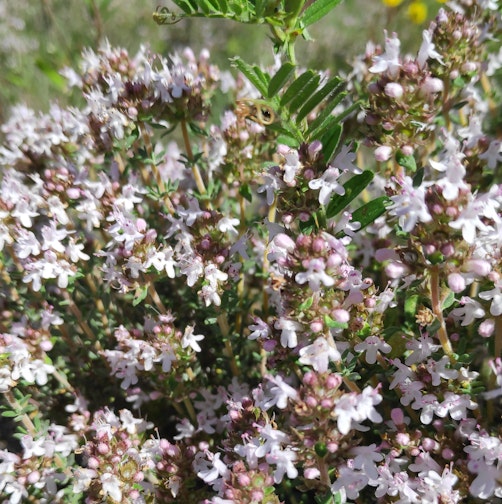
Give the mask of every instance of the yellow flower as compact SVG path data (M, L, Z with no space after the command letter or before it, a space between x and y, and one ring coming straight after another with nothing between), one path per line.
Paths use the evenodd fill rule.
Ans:
M404 1L402 0L382 0L383 4L388 7L396 7L402 3Z
M418 24L422 24L427 18L427 6L424 2L420 1L414 1L408 6L407 13L408 17L413 23Z

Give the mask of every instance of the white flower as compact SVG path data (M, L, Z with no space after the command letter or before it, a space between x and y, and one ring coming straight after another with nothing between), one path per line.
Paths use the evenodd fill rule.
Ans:
M401 64L399 59L400 41L395 32L391 38L389 38L385 30L385 52L381 55L375 57L373 66L369 68L369 71L373 73L381 73L387 71L390 77L397 77Z
M404 231L411 232L417 223L421 222L425 223L430 222L432 218L425 203L425 192L423 187L414 188L412 179L407 176L401 180L402 189L401 193L390 197L394 204L389 209L390 215L396 215L399 219L399 224Z
M417 56L417 62L421 70L425 65L428 58L436 59L440 64L444 64L441 56L435 49L435 45L432 41L432 33L428 30L424 30L422 34L423 40Z
M494 288L488 291L483 291L478 294L479 298L486 300L493 300L490 307L490 311L491 315L496 316L502 315L502 294L501 289L502 285L502 281L499 281Z
M355 345L354 350L358 352L366 352L365 359L368 364L375 364L378 352L389 353L392 349L390 345L383 340L376 336L369 336L362 342Z
M281 339L280 339L282 347L294 348L297 346L298 342L297 332L303 328L302 324L289 319L286 319L281 317L275 322L274 327L281 330Z
M108 495L114 500L118 502L122 502L122 492L120 486L120 481L117 477L110 473L104 472L100 477L103 493L104 491L105 496Z
M316 372L325 373L328 370L329 362L335 362L341 360L341 355L335 346L331 346L324 337L320 336L313 343L302 348L299 352L300 356L299 361L302 364L312 366Z
M326 265L324 259L320 258L310 259L308 266L308 271L297 273L295 279L298 284L303 284L308 282L309 286L312 291L317 292L321 289L321 284L327 287L333 286L335 282L334 279L325 273Z
M345 195L345 188L337 182L340 176L340 172L337 168L329 167L320 178L311 180L308 185L311 189L315 190L320 189L319 198L319 203L323 205L327 204L332 194L335 193L339 195Z
M187 326L181 341L182 347L183 348L191 347L195 352L200 352L201 348L197 342L204 339L203 335L193 335L194 330L194 326Z

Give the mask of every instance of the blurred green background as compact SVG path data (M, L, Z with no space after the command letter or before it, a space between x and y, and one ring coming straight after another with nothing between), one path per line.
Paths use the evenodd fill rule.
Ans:
M63 103L76 103L77 97L67 94L65 80L57 73L65 66L77 67L82 49L86 47L97 48L101 39L107 38L111 44L126 47L132 54L143 44L150 46L153 51L167 54L189 45L196 52L205 47L210 49L213 61L223 69L230 69L228 58L238 54L250 63L267 63L273 60L271 44L267 41L267 29L263 26L245 26L222 20L187 19L171 26L159 26L153 22L152 14L159 5L159 0L0 0L0 121L9 116L9 108L20 101L35 109L47 110L50 102L56 100ZM297 48L298 60L300 64L321 70L326 69L336 72L347 68L354 56L363 52L367 41L383 42L383 28L398 32L403 42L403 50L417 51L420 43L421 33L441 5L435 0L345 0L333 12L309 30L316 42L299 41ZM420 22L410 22L410 7L418 3L428 8L427 20ZM161 5L176 9L171 3L164 1ZM400 4L389 8L385 4Z

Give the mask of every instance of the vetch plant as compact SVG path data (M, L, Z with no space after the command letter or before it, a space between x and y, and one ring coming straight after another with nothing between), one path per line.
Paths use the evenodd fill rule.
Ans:
M502 497L500 402L502 378L502 189L498 76L502 61L494 40L501 35L501 9L493 1L460 1L442 9L418 42L415 55L402 54L399 33L385 33L383 47L370 43L347 79L301 66L294 51L297 38L309 39L308 27L326 15L339 0L261 2L176 0L174 8L160 7L152 16L158 24L183 23L185 18L217 18L269 27L276 62L269 69L236 57L231 60L232 73L213 64L208 50L157 55L143 45L135 56L106 42L97 49L84 49L80 67L61 70L70 85L81 91L83 106L65 109L56 103L44 114L18 104L2 127L0 202L1 293L0 374L3 444L0 454L0 491L3 502L147 503L412 502L491 502Z

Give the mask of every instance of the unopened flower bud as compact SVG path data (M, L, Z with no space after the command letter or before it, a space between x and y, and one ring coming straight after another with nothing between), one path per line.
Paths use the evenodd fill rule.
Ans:
M494 332L495 328L495 321L492 319L489 319L485 320L480 324L478 328L478 332L481 337L487 338L491 336Z
M452 273L448 275L448 285L451 290L455 293L457 293L461 292L465 289L466 285L465 279L464 278L461 274L457 273Z
M304 476L306 479L310 479L310 480L319 478L320 476L320 472L317 468L313 467L312 467L304 470Z
M401 98L404 92L404 90L402 86L398 83L391 82L387 84L386 85L384 89L384 93L388 96L396 99Z
M384 145L377 148L374 153L375 159L379 162L384 162L390 159L390 158L392 154L392 148L389 146Z
M424 95L428 96L432 94L438 93L443 91L444 87L443 83L440 79L431 77L425 80L421 87L421 90Z
M280 233L274 237L274 244L279 247L286 250L286 251L291 252L295 249L295 243L290 237L283 233Z
M465 267L466 271L471 272L480 277L484 277L489 274L491 270L491 266L489 262L481 259L474 259L467 262Z
M331 314L332 318L336 321L340 323L345 323L349 321L350 319L350 315L348 311L344 309L336 309L331 312Z
M474 62L466 62L462 65L461 70L466 73L470 73L476 71L477 69L477 64Z

